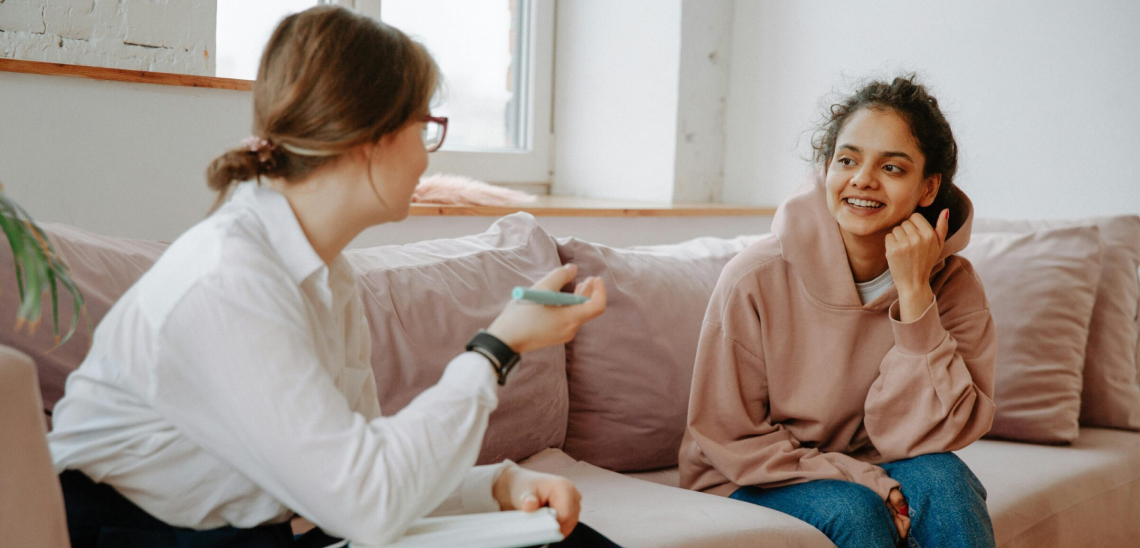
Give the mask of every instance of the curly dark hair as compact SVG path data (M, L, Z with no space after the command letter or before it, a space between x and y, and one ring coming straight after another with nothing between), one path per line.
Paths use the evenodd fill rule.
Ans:
M937 195L932 205L916 209L933 225L942 209L950 208L950 227L958 227L964 220L967 212L960 206L961 197L954 184L954 177L957 171L958 148L950 126L939 107L937 99L918 81L915 73L893 78L890 83L874 80L863 84L856 91L829 107L812 140L814 162L826 172L834 154L837 137L853 114L861 109L877 109L893 111L907 122L925 159L923 173L924 178L937 174L941 174L941 184Z

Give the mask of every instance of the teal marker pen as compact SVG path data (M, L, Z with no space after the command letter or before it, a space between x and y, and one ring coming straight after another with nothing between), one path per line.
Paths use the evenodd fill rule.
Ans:
M519 286L514 288L512 292L512 297L516 300L524 300L548 306L565 306L581 304L587 302L589 298L568 293L532 289Z

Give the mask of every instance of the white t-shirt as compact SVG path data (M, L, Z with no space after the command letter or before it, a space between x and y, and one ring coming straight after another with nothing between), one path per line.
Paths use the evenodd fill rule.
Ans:
M893 284L893 280L889 268L879 276L869 281L855 284L862 304L866 304L873 301L887 291Z
M171 525L200 529L229 525L245 528L286 521L298 512L330 534L367 544L385 544L401 536L413 521L428 514L498 511L490 489L504 465L474 467L490 413L498 406L496 377L484 356L464 352L451 361L440 380L394 416L382 418L370 358L370 337L353 270L342 254L327 266L311 247L284 195L253 183L243 183L228 204L177 239L147 273L112 307L95 331L92 348L82 365L67 379L65 396L55 407L49 442L56 470L79 469L96 482L107 483L144 510Z

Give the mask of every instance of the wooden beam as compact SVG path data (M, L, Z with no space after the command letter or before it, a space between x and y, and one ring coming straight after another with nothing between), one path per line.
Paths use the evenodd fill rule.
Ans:
M185 86L203 88L225 89L243 91L252 91L253 81L248 80L134 70L9 59L0 59L0 72L11 72L44 75L51 75L148 84Z

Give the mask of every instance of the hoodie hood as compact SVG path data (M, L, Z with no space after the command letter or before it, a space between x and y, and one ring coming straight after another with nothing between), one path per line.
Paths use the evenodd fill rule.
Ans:
M862 307L847 258L839 227L828 207L822 173L814 170L797 191L776 210L772 230L779 242L782 256L794 269L805 288L813 298L827 305L841 307ZM970 238L973 216L972 201L956 186L953 191L957 193L955 201L963 211L951 211L946 241L938 263L931 272L932 277L945 266L945 259L965 248ZM897 291L893 288L870 305L889 306Z

